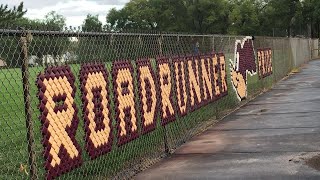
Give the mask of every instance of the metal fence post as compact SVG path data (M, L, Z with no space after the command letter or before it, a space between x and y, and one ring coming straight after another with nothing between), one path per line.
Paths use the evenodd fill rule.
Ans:
M214 35L212 35L212 52L215 52L215 45L214 42L215 44L214 39Z
M167 131L165 126L163 126L164 131L163 129L164 136L163 139L164 137L164 144L165 154L169 154L170 153L168 144Z
M159 56L161 56L162 58L163 54L162 44L163 42L162 43L163 40L163 36L161 32L159 39L158 38L159 50Z
M163 126L163 130L164 136L163 135L164 144L165 154L169 154L169 149L168 140L166 126ZM159 56L162 57L163 55L162 42L163 44L163 35L161 31L160 33L160 37L158 38L159 52Z
M33 128L32 116L32 112L30 98L30 86L29 81L28 60L28 43L30 40L31 36L32 35L25 32L21 34L20 41L19 40L20 48L21 52L20 59L22 63L21 67L23 86L24 99L25 115L26 119L27 135L29 162L29 165L30 179L36 179L37 177L36 167L35 162L34 139Z

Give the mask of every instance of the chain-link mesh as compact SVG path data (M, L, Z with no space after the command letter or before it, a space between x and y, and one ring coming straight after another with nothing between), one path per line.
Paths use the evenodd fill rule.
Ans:
M231 81L230 62L235 59L236 40L243 40L244 36L174 34L153 32L145 33L104 33L58 32L7 30L0 30L0 107L1 113L0 144L0 179L25 179L29 177L36 179L55 177L63 179L84 179L128 178L172 152L180 145L218 120L243 102L239 101ZM179 115L177 89L183 88L179 84L182 71L175 72L175 62L188 57L202 57L220 53L220 60L224 56L227 87L227 92L224 96L203 104L193 111L188 108L185 115ZM262 78L257 75L247 76L248 100L265 90L284 77L296 66L307 60L319 56L313 50L318 48L318 40L262 37L256 37L253 41L255 57L260 48L272 48L272 75ZM172 118L164 119L164 113L170 113L170 107L161 113L161 109L166 102L160 102L164 87L169 84L172 86ZM147 114L156 100L154 121L149 123ZM134 108L136 124L126 119L123 124L119 123L122 116L130 119ZM189 69L185 64L185 80L188 85L191 81ZM169 74L163 75L160 66L168 64ZM131 108L120 109L121 103ZM200 74L204 67L212 67L199 65ZM190 95L191 90L186 87L185 91ZM64 122L65 116L69 117L69 122ZM68 165L57 168L59 163ZM200 84L205 84L200 75ZM118 77L120 71L126 75ZM149 76L154 82L147 80ZM124 138L120 135L128 133ZM116 81L122 81L119 86ZM91 127L90 122L96 125ZM70 158L72 153L75 159ZM53 96L51 100L46 97ZM74 137L69 140L67 136ZM119 88L122 92L118 93Z

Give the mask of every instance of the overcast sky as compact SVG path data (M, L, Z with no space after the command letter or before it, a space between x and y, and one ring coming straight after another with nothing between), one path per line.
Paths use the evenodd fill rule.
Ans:
M95 15L99 13L99 19L104 25L106 21L106 16L109 10L113 8L121 9L128 0L24 0L24 6L28 11L26 17L33 19L43 19L46 14L51 11L55 11L60 14L66 17L66 22L67 26L80 26L88 13ZM11 7L19 5L22 0L0 0L0 4L7 4Z

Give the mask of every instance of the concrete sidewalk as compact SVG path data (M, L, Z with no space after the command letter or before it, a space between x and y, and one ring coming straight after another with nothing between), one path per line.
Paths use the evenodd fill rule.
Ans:
M317 165L313 162L320 153L320 61L312 61L304 67L300 73L294 75L278 84L270 91L260 96L203 133L182 146L172 155L168 158L161 161L150 168L134 177L136 179L320 179L320 172L310 167L319 165L320 170L320 157Z

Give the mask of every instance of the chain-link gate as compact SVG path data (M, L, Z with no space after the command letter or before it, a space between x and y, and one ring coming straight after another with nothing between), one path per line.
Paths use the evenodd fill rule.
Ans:
M107 32L44 31L0 29L0 107L1 113L0 144L0 179L41 179L45 178L80 179L128 178L169 154L177 147L218 120L240 104L267 89L288 74L296 66L289 38L254 37L210 35L174 34L156 32L142 33L123 32L119 33ZM312 49L318 49L314 39L313 45L298 53L310 53ZM251 64L241 65L242 55L244 59L252 58ZM301 42L312 40L300 39Z

